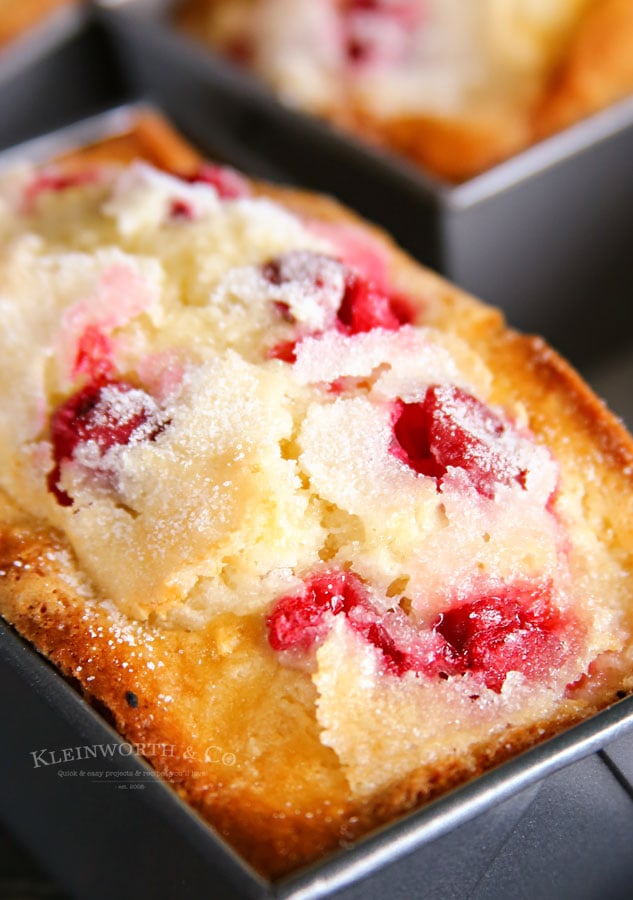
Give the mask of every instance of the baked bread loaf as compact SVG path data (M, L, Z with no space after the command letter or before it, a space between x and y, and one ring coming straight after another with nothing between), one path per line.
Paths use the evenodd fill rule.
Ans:
M13 0L0 0L0 49L6 44L23 34L57 9L77 4L79 0L21 0L17 3Z
M0 486L0 613L113 717L118 729L231 844L264 875L279 876L374 828L622 697L633 688L633 441L575 373L541 341L508 331L500 315L414 263L379 232L326 198L254 184L232 171L205 164L151 117L135 133L36 171L30 165L3 177L0 189ZM122 158L140 153L178 175Z
M463 181L533 143L633 91L633 0L477 0L322 0L187 0L179 7L178 20L188 32L249 67L287 103L330 120L360 136L402 153L430 172L450 181Z

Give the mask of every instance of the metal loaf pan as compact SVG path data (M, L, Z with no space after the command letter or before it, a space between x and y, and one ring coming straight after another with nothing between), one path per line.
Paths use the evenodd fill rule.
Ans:
M53 668L7 626L0 622L0 819L73 896L101 900L136 898L283 898L287 900L333 897L343 900L393 898L506 900L510 896L587 900L600 896L629 898L633 867L630 848L633 837L633 771L627 761L633 754L633 697L625 698L607 710L305 870L274 883L265 882L228 847L132 750ZM27 159L44 161L72 148L128 129L139 108L128 105L0 154L0 169ZM95 757L78 748L110 747Z
M76 7L63 8L42 21L29 32L0 51L0 148L4 148L121 102L125 99L125 81L112 55L109 41L101 28L91 21L89 11L84 4Z
M632 324L633 260L627 244L633 221L633 97L521 153L484 174L456 187L442 183L393 155L378 151L320 122L282 107L263 86L204 47L177 32L168 17L175 4L166 0L101 0L101 18L117 42L122 60L140 92L157 100L180 126L203 139L212 122L221 121L225 128L304 186L334 194L367 217L385 226L406 249L468 290L505 310L511 324L525 331L538 331L582 367L620 342L627 325Z
M0 84L6 83L20 74L35 62L45 57L74 36L82 27L86 19L86 7L79 5L60 7L37 21L27 30L21 33L14 39L0 46Z

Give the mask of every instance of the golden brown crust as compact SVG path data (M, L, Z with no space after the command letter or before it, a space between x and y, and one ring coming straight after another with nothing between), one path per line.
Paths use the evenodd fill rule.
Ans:
M85 597L73 558L63 538L23 515L8 499L0 497L0 612L92 700L108 710L122 736L136 744L158 772L264 875L277 877L410 810L595 711L594 705L572 701L563 707L556 720L502 733L497 739L459 759L421 768L367 801L353 800L334 752L321 743L314 713L315 694L310 678L280 665L267 643L260 617L220 616L200 632L179 628L155 629L151 623L128 623ZM633 574L633 440L569 366L539 339L523 337L505 329L502 317L413 262L377 229L363 224L389 253L393 284L426 299L426 320L466 337L494 369L497 400L524 402L532 429L565 461L585 465L597 517L609 515L615 538L611 549ZM67 166L108 160L127 161L141 155L172 170L194 168L199 158L152 116L129 134L65 158ZM362 222L331 199L257 184L254 190L281 201L301 216L351 226ZM283 698L275 716L264 715L268 696ZM234 679L241 681L242 691L222 690ZM617 506L599 495L602 490L620 499ZM616 698L603 694L597 706ZM130 692L139 702L130 705Z
M553 76L536 110L534 119L535 137L543 137L556 132L630 94L633 90L633 2L629 0L603 0L592 6L580 24L567 54Z
M0 0L0 47L20 36L56 10L66 6L77 5L78 0L21 0L17 3L13 0Z
M105 163L125 164L137 158L145 160L155 166L179 174L187 174L193 172L201 162L200 154L186 141L170 127L160 115L148 111L139 114L128 131L115 134L96 143L64 154L56 160L56 164L67 170L72 170Z
M375 132L379 142L406 156L428 171L453 182L460 182L488 169L519 151L530 143L529 125L523 116L502 115L497 115L471 120L446 119L429 117L404 117L382 120L365 125L366 116L357 115L357 131L365 137Z

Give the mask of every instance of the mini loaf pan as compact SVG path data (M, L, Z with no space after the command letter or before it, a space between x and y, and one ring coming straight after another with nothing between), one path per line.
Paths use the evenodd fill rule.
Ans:
M8 42L0 45L0 84L4 84L19 75L26 69L63 45L81 30L87 17L86 7L81 3L58 8L32 24L32 26Z
M122 102L126 99L126 82L111 52L111 43L101 27L94 23L85 5L62 9L37 25L32 31L0 51L0 148L5 148Z
M176 3L163 0L103 0L95 6L118 46L122 62L140 92L155 99L180 127L197 136L202 146L209 130L216 124L303 186L333 194L368 218L385 226L409 252L468 290L505 310L510 323L522 330L539 332L583 369L621 342L633 320L633 257L628 246L633 223L633 98L617 104L522 153L458 187L438 182L403 159L372 148L319 121L283 107L261 84L204 46L177 32L170 18Z
M139 898L274 898L292 900L334 897L344 900L415 897L424 900L507 900L521 886L520 896L588 900L601 896L628 898L633 877L633 770L627 761L633 757L633 696L625 698L600 714L517 757L319 863L274 883L263 880L245 863L147 765L132 747L37 652L0 620L0 716L4 734L0 746L0 819L71 895L92 900ZM25 160L43 162L68 150L127 130L143 107L128 104L0 154L0 170ZM211 748L213 762L230 764L216 748Z

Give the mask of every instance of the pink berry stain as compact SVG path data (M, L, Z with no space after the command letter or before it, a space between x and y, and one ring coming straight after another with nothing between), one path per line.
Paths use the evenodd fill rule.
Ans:
M68 189L94 183L98 180L98 171L89 169L76 172L40 172L32 179L26 187L23 194L23 202L25 211L29 212L40 195L49 192L59 193Z

